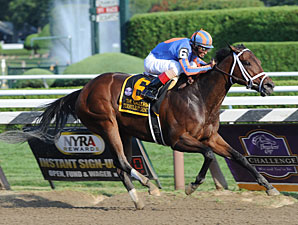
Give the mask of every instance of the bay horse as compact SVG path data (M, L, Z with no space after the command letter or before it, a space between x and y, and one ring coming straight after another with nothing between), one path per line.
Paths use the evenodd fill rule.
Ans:
M214 153L227 158L233 160L248 170L254 177L258 184L265 187L268 195L278 195L279 193L245 158L222 139L218 132L220 107L233 82L258 91L263 96L273 93L274 83L263 71L260 60L248 49L244 45L234 46L228 44L229 48L224 48L218 51L215 58L217 62L215 68L194 78L194 83L183 88L174 88L168 91L160 108L160 121L165 144L177 151L203 154L204 162L194 182L190 183L185 189L187 195L193 193L204 180L210 164L214 158ZM119 105L118 100L123 83L130 74L118 73L105 73L95 78L89 82L81 89L56 100L48 105L40 118L39 128L42 136L48 139L47 132L48 126L54 121L56 128L55 135L56 139L66 122L69 115L79 118L83 125L87 127L90 131L101 136L109 146L119 176L130 195L137 209L142 209L144 205L143 201L139 198L131 180L132 177L136 179L144 186L148 187L150 194L159 195L159 189L147 178L133 169L130 163L132 152L131 141L133 137L150 142L154 141L151 135L147 117L130 114L118 110Z

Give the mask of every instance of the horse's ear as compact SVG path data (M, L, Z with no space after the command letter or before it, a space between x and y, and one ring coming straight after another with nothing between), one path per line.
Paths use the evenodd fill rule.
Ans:
M238 49L235 47L226 42L229 48L230 48L232 52L239 53L240 52L239 49Z
M230 48L230 44L225 40L224 41L229 48Z

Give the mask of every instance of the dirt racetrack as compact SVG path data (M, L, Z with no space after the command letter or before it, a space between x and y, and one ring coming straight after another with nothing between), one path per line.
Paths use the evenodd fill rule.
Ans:
M192 196L186 196L181 192L162 192L161 197L153 197L144 192L140 193L146 205L145 210L135 210L128 194L121 194L110 197L102 196L97 196L82 192L72 191L41 191L29 192L0 191L0 224L11 225L19 224L22 225L47 225L60 224L65 225L76 224L80 225L99 224L118 225L116 224L131 225L161 225L165 224L178 225L205 224L255 224L259 225L270 224L286 225L294 224L298 224L298 202L295 198L283 195L272 197L266 196L265 192L254 192L246 191L242 192L222 191L216 191L204 192L196 191Z

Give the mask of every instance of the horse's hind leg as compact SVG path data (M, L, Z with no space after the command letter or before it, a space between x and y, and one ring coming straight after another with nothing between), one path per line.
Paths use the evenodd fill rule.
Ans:
M133 184L130 176L124 171L120 169L117 169L117 172L122 182L126 188L129 194L137 209L143 209L145 205L144 204L142 200L138 197L137 192ZM123 143L124 151L126 157L129 163L130 162L131 164L132 154L132 146L131 137L128 137L124 135L121 135L122 143ZM118 160L116 157L115 161L118 162Z
M119 177L126 188L131 198L135 205L136 209L143 209L145 205L144 204L142 200L142 199L139 198L133 184L132 185L131 177L125 172L119 169L117 169L117 173L119 176Z
M116 120L112 119L111 120L99 123L99 126L92 130L94 132L96 131L103 136L104 140L109 144L109 148L113 156L116 167L124 172L122 175L120 172L120 178L124 178L122 180L125 186L130 193L133 200L135 204L137 209L140 209L144 207L143 204L134 201L136 200L140 201L135 190L131 189L133 185L130 180L125 177L127 176L131 176L138 180L141 184L148 187L151 194L155 194L160 192L155 185L150 182L150 180L135 170L129 163L124 152L124 147L129 143L131 139L123 134L121 141L121 139L119 131ZM126 154L131 154L131 146L126 148ZM96 123L92 127L96 126ZM103 129L106 132L102 132Z
M149 189L149 194L157 196L161 195L160 194L159 189L147 178L138 172L133 168L131 168L131 170L130 175L134 177L136 179L144 186L148 187ZM123 144L124 150L125 155L129 163L131 163L132 153L132 137L121 133L121 139ZM135 192L136 191L132 191L131 193ZM129 180L131 181L130 178ZM132 183L131 184L132 186Z

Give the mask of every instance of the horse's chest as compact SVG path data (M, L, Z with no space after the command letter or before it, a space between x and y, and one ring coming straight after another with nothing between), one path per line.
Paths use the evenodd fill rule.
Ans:
M199 117L193 118L191 122L187 123L188 124L187 129L186 129L189 134L197 139L207 139L213 135L213 133L217 131L218 129L218 120L215 118L214 117L211 121L210 118L203 116Z

